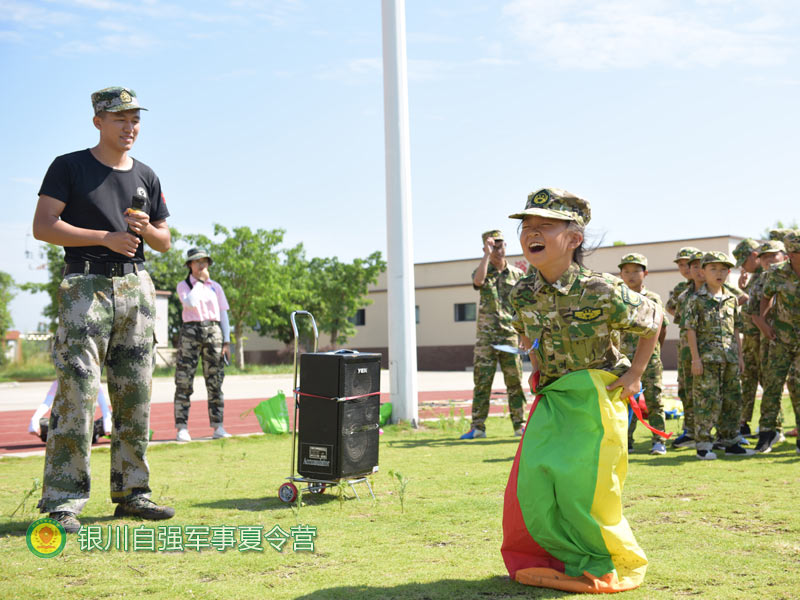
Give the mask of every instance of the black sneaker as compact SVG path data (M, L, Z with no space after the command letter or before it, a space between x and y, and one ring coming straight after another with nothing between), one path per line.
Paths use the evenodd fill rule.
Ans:
M772 449L773 445L779 441L780 433L776 431L764 430L766 431L760 431L758 441L755 450L758 453L769 453Z
M683 433L677 438L672 442L672 447L677 449L678 448L694 448L696 444L694 438L686 433Z
M62 525L66 533L76 533L81 529L81 525L75 513L67 511L57 511L48 514L48 516Z
M707 450L697 450L696 454L698 459L703 460L713 460L717 458L717 455L713 451Z
M746 422L741 424L740 429L740 435L744 436L746 437L751 435L751 430L749 425L750 424Z
M726 455L745 456L751 456L755 454L755 451L751 449L746 449L741 446L737 444L733 444L728 446L724 447Z
M133 516L149 520L160 520L172 518L176 511L171 507L157 505L148 498L144 496L137 496L126 502L118 504L115 510L114 517Z

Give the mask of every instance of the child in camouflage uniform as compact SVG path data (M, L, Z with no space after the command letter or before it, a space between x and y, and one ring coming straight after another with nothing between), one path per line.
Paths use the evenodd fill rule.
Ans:
M718 458L712 449L711 429L716 425L718 438L726 454L747 456L755 453L739 445L739 419L741 412L741 389L739 377L742 366L742 356L739 335L740 313L737 297L723 286L734 263L724 252L710 252L703 255L702 266L706 281L696 293L687 299L682 317L687 333L687 342L692 356L693 393L695 425L694 434L698 459L711 460Z
M666 329L668 322L665 313L658 342L642 377L643 390L649 417L649 424L654 428L664 432L665 426L665 418L663 405L661 400L663 367L661 357L661 345L666 335ZM644 280L647 275L647 257L637 253L631 253L622 257L619 265L621 278L630 289L641 294L661 306L661 297L653 291L644 288ZM620 340L621 344L620 350L632 361L639 339L638 336L627 332L622 332ZM650 454L666 455L666 448L661 437L653 433ZM634 417L630 423L628 434L628 442L629 452L633 450L633 437L638 421Z
M765 386L763 391L757 452L768 453L780 437L778 418L783 387L787 382L796 417L800 417L800 348L800 231L791 231L784 236L784 244L789 260L772 267L766 274L763 289L763 296L760 302L760 315L762 319L772 310L774 311L774 326L763 329L765 336L773 341L768 357L770 368L765 373ZM800 437L796 445L800 454Z
M513 288L509 300L516 313L515 325L525 348L529 348L539 376L536 392L542 395L531 413L521 447L537 472L547 471L547 488L517 488L517 495L531 494L537 504L549 509L572 539L569 543L553 542L553 556L561 562L578 562L582 567L556 575L545 569L550 574L528 583L559 588L563 579L600 581L614 589L632 589L643 579L647 561L621 514L620 494L625 475L609 465L626 464L627 415L620 401L628 400L640 390L641 378L656 347L663 318L661 306L629 288L620 279L608 274L594 272L582 266L584 229L591 216L589 202L566 191L547 187L529 195L525 210L510 217L521 219L520 241L525 257L538 271L521 279ZM612 540L607 544L585 535L584 524L590 512L584 503L558 492L571 484L559 478L565 471L549 467L550 456L574 478L597 477L596 488L609 490L608 497L614 497L613 524L602 531ZM600 425L596 402L570 384L583 374L600 379L609 393ZM600 557L608 555L607 546L615 554L629 551L621 572L601 572ZM639 338L632 362L618 350L616 332L631 333ZM603 443L599 468L591 464L595 459L579 443L589 436L599 436L595 448ZM541 524L531 523L533 537L551 541ZM605 515L592 514L592 519L605 520ZM534 438L527 438L533 427Z
M683 406L684 418L684 432L672 442L673 448L691 448L695 447L694 432L694 417L692 395L691 355L687 342L686 331L682 318L683 308L687 299L703 284L703 273L700 267L703 254L700 250L690 247L680 249L676 260L681 270L681 264L685 259L685 275L688 281L679 283L673 291L665 309L674 316L674 321L679 327L678 360L678 394Z
M485 422L489 412L491 389L498 362L501 368L507 390L510 416L515 435L521 437L523 429L525 396L522 387L522 365L520 355L497 350L493 345L503 345L517 348L519 342L516 330L512 327L513 313L508 299L511 289L524 274L521 270L507 261L505 257L505 241L501 230L491 230L483 233L484 255L478 267L472 274L474 288L480 292L480 299L477 323L477 339L474 350L473 373L474 384L472 414L472 428L459 439L486 438Z
M748 301L742 307L742 351L744 366L741 377L743 413L740 418L740 433L744 436L750 435L749 421L752 417L754 403L760 378L760 333L752 318L753 312L758 312L758 305L753 309L753 304ZM762 268L759 263L758 254L759 244L754 240L748 238L743 240L734 248L733 253L736 263L736 267L742 269L742 275L739 282L740 288L750 296L752 290L761 276Z

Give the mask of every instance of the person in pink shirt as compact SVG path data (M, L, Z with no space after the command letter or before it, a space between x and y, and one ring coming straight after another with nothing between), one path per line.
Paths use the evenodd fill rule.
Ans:
M230 437L223 427L224 401L222 390L224 367L230 356L230 330L228 316L229 305L222 287L210 278L208 269L214 263L208 253L201 248L192 248L187 251L186 264L189 270L187 277L177 285L177 293L183 308L182 316L183 324L181 329L176 362L174 406L174 414L178 441L185 442L192 441L187 426L194 377L199 359L202 355L203 372L208 395L208 412L213 439Z

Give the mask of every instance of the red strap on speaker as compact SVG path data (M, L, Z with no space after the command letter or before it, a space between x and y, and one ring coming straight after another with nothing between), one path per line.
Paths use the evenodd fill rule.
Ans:
M382 392L378 391L366 394L347 397L329 397L321 396L300 391L300 389L296 388L294 393L304 396L318 398L322 399L337 400L349 400L363 398L380 394Z

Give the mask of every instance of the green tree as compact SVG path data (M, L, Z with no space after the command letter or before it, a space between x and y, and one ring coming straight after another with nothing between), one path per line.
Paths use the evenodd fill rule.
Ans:
M260 333L270 334L289 318L287 309L291 304L289 270L284 267L280 254L286 255L286 251L277 250L277 246L282 242L285 231L281 229L268 230L258 229L254 231L247 226L237 227L230 230L219 224L214 224L214 237L223 236L222 241L216 243L205 236L194 236L193 240L199 245L208 249L214 261L214 279L223 286L229 305L229 319L234 333L236 365L241 369L244 365L244 344L243 331L247 326Z
M58 325L58 289L63 278L64 262L64 251L62 247L50 244L46 244L44 252L48 274L48 281L44 283L38 283L28 282L18 285L21 290L35 293L39 292L43 292L47 294L50 300L49 304L45 306L42 313L44 317L49 318L49 323L48 328L51 333L55 333Z
M0 336L4 335L7 330L11 327L13 323L9 307L11 301L15 295L13 290L16 287L13 278L7 273L0 270Z
M355 334L355 327L351 321L358 310L372 303L367 297L369 285L375 283L378 277L387 267L380 252L376 251L364 259L357 258L351 263L344 263L335 258L313 258L309 264L310 288L314 294L314 305L318 312L317 321L319 329L330 334L331 345L345 344L348 338Z

